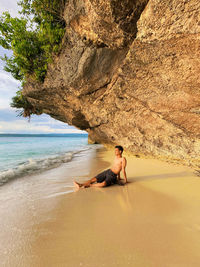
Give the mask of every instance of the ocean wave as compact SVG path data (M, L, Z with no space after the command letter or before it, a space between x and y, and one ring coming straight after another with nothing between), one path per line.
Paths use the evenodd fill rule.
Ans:
M57 167L63 163L66 163L71 161L73 157L77 155L78 154L87 152L89 150L95 150L99 148L104 147L103 146L99 144L94 144L96 145L89 145L78 150L74 151L69 151L54 155L49 155L48 157L38 158L30 158L26 161L23 161L19 163L17 167L14 167L7 170L1 171L0 172L0 186L13 179L21 177L28 175L40 173L49 169L51 169Z
M35 159L31 158L26 161L27 162L21 162L17 167L13 168L0 172L0 185L2 185L7 182L15 178L21 177L43 171L57 167L63 163L65 163L71 161L74 155L78 153L78 151L74 152L68 152L43 158ZM79 153L81 152L80 150Z

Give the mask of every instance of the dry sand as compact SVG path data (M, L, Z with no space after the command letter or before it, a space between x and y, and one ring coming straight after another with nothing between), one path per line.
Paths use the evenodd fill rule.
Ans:
M67 182L62 180L62 187L57 187L57 194L50 194L50 197L43 198L36 193L36 188L32 192L32 206L23 204L17 205L18 209L9 210L9 203L7 203L7 210L5 210L7 221L1 222L0 227L5 232L1 234L2 247L4 251L1 256L2 266L61 267L61 266L72 267L84 266L93 267L105 266L110 267L123 266L146 267L185 266L200 266L200 178L194 174L192 169L152 159L144 159L128 156L127 173L129 183L124 186L116 185L104 188L89 188L67 193L63 192L63 185ZM78 180L82 181L109 167L114 156L113 151L100 150L93 157L85 161L86 168L83 161L78 168L85 168L85 175L78 175ZM72 187L72 174L75 175L77 170L73 170L68 174L68 185ZM10 221L17 223L15 231L9 232L9 227L13 228ZM52 186L59 185L58 181L51 180ZM6 185L8 190L11 185ZM2 210L0 216L4 216ZM23 203L23 193L21 197ZM23 215L20 216L20 210Z

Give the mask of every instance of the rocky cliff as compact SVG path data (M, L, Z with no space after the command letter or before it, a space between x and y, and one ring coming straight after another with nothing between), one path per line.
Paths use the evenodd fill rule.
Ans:
M24 88L23 93L33 105L54 118L75 126L88 132L90 141L100 143L113 145L120 144L127 150L136 154L149 155L193 165L200 165L200 24L200 0L194 0L69 0L66 4L64 14L66 25L66 32L62 42L62 49L59 55L54 57L54 62L49 65L47 75L43 84L29 81Z

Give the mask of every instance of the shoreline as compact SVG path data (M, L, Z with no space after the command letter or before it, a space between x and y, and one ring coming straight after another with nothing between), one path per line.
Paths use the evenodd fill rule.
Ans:
M109 167L114 155L113 151L101 148L94 153L75 159L72 165L66 163L61 167L31 178L16 180L3 186L0 191L1 208L0 212L1 220L0 225L2 230L0 235L1 241L1 260L4 266L30 266L34 267L53 266L73 267L77 266L98 267L133 266L140 267L197 266L200 261L199 251L200 225L199 207L200 203L200 182L199 177L195 176L190 167L178 166L155 159L147 159L132 157L124 154L127 158L127 175L129 183L124 186L115 185L103 188L91 188L81 189L77 191L71 186L75 174L78 181L83 181ZM36 180L39 186L33 185ZM14 191L17 196L12 196ZM27 185L23 183L28 180ZM2 203L3 195L5 199Z
M41 157L30 157L26 160L22 160L22 162L18 162L18 164L13 166L9 166L7 169L3 170L0 171L0 186L4 186L3 185L12 181L19 178L25 177L36 176L46 172L47 171L51 171L58 169L62 167L63 163L70 163L77 155L78 154L82 155L84 153L90 153L89 150L94 150L99 148L95 145L94 147L85 147L81 149L72 151L63 151L61 152L48 155L41 155Z

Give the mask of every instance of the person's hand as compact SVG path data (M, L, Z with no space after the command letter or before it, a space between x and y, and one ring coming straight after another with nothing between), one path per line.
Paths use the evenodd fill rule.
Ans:
M118 182L119 185L124 185L126 184L122 181L120 180L122 180L121 178Z

